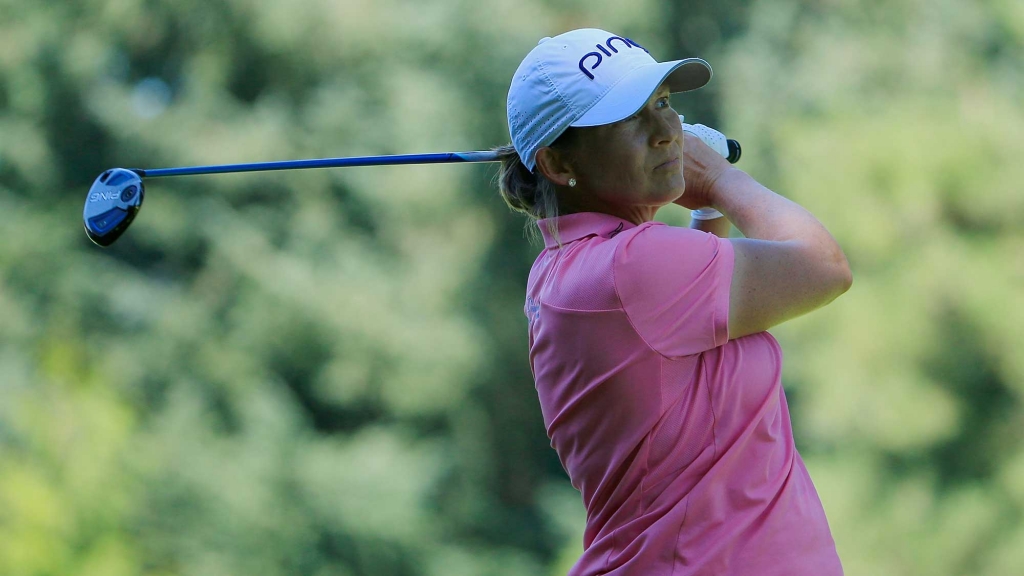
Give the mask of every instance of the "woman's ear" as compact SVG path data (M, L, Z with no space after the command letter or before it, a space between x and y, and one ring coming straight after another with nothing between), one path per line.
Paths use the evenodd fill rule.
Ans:
M557 186L563 187L568 186L569 180L575 176L574 172L568 162L565 154L551 147L540 147L536 153L536 167L537 171Z

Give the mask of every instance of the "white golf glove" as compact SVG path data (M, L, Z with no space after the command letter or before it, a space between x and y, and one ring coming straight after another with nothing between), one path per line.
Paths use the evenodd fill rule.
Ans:
M690 124L682 123L682 127L684 131L698 138L725 158L729 158L729 150L726 136L718 131L701 124ZM681 122L683 117L680 116Z
M725 158L729 158L729 150L726 136L718 131L701 124L688 124L683 121L684 116L680 115L683 131L698 138ZM691 218L698 220L709 220L723 217L723 214L712 208L703 208L691 211Z

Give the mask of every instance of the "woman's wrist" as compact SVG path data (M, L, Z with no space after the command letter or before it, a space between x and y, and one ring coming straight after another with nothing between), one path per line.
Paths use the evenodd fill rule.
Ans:
M707 233L712 234L721 238L729 238L731 231L731 224L729 220L723 217L708 220L692 219L690 223L689 228Z
M708 207L691 210L691 218L697 220L711 220L724 217L724 215L716 209Z

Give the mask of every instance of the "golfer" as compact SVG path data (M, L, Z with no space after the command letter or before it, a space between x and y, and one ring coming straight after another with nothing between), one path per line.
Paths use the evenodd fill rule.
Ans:
M508 204L536 220L545 244L528 278L525 310L529 323L530 360L548 436L587 510L584 551L569 575L685 576L689 575L830 576L843 572L821 503L795 444L781 378L782 350L766 329L829 303L852 285L851 271L841 248L817 219L800 206L768 190L696 138L684 137L679 116L669 104L669 94L699 88L709 81L712 69L700 58L658 63L636 41L601 30L581 29L543 40L527 55L512 79L507 106L512 145L502 148L501 193ZM653 222L657 210L672 203L698 212L691 229ZM728 239L730 220L746 238Z

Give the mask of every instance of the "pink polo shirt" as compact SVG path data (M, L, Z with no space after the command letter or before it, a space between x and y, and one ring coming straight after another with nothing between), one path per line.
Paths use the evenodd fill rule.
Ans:
M580 213L558 217L562 248L548 234L545 221L539 222L546 245L530 272L525 311L529 320L530 358L548 436L573 484L581 492L587 515L583 554L569 576L608 574L653 576L722 575L763 576L831 576L843 572L820 500L794 443L786 399L781 384L781 348L767 331L729 341L727 322L734 254L731 242L703 232L651 222L637 226L612 215Z

